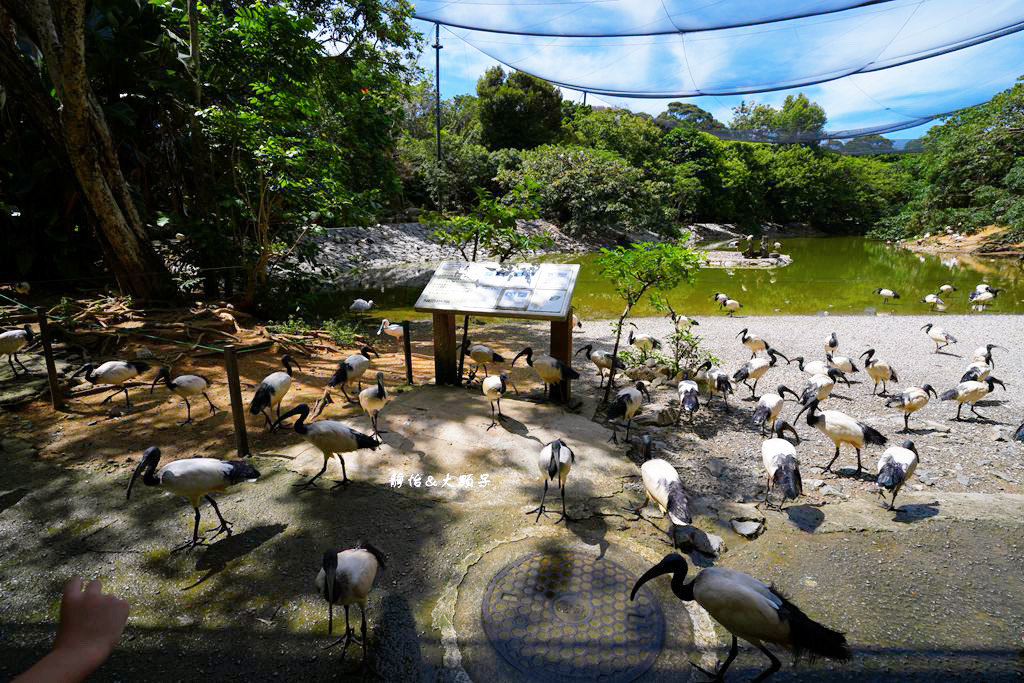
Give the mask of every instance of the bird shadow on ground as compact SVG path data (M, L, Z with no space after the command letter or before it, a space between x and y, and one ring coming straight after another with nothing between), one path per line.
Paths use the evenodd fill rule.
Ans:
M936 351L934 355L941 355L953 357L958 358L963 358L963 356L962 355L944 351Z
M533 440L540 444L544 443L539 438L529 435L529 429L521 422L507 415L503 415L498 420L498 424L506 431L521 437Z
M817 507L809 504L789 506L784 511L792 524L802 531L812 533L822 524L825 518L824 512Z
M846 468L845 467L832 472L838 477L871 483L876 480L876 476L871 474L867 469L864 469L859 472L854 467Z
M599 515L594 515L565 525L573 533L584 543L589 546L597 546L599 550L598 559L603 558L610 544L606 537L609 527L606 517Z
M201 584L225 568L231 562L248 554L264 543L285 530L288 525L279 523L250 528L240 534L228 536L208 547L205 553L198 558L195 569L206 572L202 577L182 590L188 590Z
M851 397L835 393L831 393L833 394L830 394L830 398L838 399L848 401L850 401L855 400Z
M25 488L18 488L0 495L0 512L1 512L17 504L23 497L29 493L29 489Z
M922 504L915 504L899 506L894 510L895 514L892 521L903 523L914 523L937 515L939 511L937 507L941 504L937 501L932 503Z

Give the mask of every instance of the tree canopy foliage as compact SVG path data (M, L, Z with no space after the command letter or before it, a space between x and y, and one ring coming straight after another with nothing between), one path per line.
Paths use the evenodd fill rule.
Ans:
M506 74L502 67L497 66L488 69L477 83L482 143L491 150L505 148L530 149L554 140L560 132L561 118L561 97L557 89L549 83L524 73L516 71Z

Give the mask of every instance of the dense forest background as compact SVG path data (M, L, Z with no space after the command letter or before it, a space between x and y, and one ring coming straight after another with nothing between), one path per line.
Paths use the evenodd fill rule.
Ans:
M922 139L920 154L894 155L891 141L876 136L819 145L828 113L802 95L788 98L780 109L745 101L725 123L692 104L674 102L659 117L568 103L550 83L494 68L481 76L475 95L442 100L442 156L438 158L434 134L434 90L415 64L424 41L409 26L411 7L401 0L257 2L168 0L0 0L0 226L6 247L0 254L4 279L103 285L115 278L122 289L140 298L161 298L199 285L250 306L271 289L301 291L318 278L315 237L334 227L414 219L419 211L470 212L482 189L504 202L529 201L544 217L577 236L599 238L643 228L670 237L689 222L726 222L754 231L766 223L803 224L828 233L867 233L892 239L951 227L959 232L1002 223L1024 234L1024 86L1018 84L985 105L952 116ZM273 276L282 262L297 259L310 265L303 276L292 269L286 282ZM740 135L787 144L741 142L726 139Z

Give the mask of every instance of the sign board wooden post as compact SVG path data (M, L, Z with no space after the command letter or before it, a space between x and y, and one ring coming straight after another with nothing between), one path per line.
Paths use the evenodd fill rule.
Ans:
M472 262L442 262L414 305L416 311L433 313L436 384L459 384L457 364L459 350L456 338L455 315L477 315L494 317L551 321L551 355L570 365L572 343L571 300L579 270L579 264L507 264ZM565 381L553 391L552 400L568 401L570 394L569 382Z

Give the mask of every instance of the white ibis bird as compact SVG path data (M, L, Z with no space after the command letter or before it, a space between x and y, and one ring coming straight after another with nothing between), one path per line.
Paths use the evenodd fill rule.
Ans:
M652 336L644 334L640 335L635 335L631 329L628 338L628 343L646 355L651 350L661 348L661 342ZM633 323L630 324L635 326Z
M877 288L873 293L882 297L883 299L883 304L888 304L890 299L896 300L900 299L900 295L896 292L890 289L884 288Z
M882 384L882 389L881 396L887 393L886 382L891 381L898 382L899 380L895 371L887 362L874 358L875 351L872 347L862 353L859 357L864 359L865 369L868 374L874 382L872 393L874 396L877 389L878 383Z
M388 336L398 339L402 338L404 334L404 328L401 324L395 323L391 323L387 318L383 319L379 328L376 334L378 336L382 333Z
M157 470L161 452L159 448L149 447L143 454L142 459L134 471L128 484L126 498L130 500L130 493L140 473L145 486L158 486L173 494L187 499L195 510L195 518L192 540L174 549L181 550L203 544L199 539L200 510L199 505L204 497L213 508L220 522L220 526L213 538L223 533L231 535L231 523L225 520L210 493L225 491L228 487L244 482L252 482L259 479L260 473L249 463L241 460L225 461L214 458L193 458L174 461Z
M942 401L955 400L959 403L955 420L961 420L961 411L964 404L969 404L971 412L981 419L988 419L977 413L975 403L994 390L994 384L999 384L1006 391L1006 386L1002 381L990 376L984 381L973 381L961 382L954 388L943 393L940 397Z
M895 499L903 485L913 474L919 462L918 453L913 441L903 441L902 446L893 446L885 450L877 464L877 477L878 493L884 498L883 489L891 492L891 500L888 506L888 510L894 510Z
M728 295L721 292L716 292L713 296L713 300L720 305L729 299Z
M797 445L800 441L796 430L784 420L779 420L774 427L775 437L763 441L761 449L763 465L767 474L767 488L764 501L767 505L773 485L781 490L782 498L779 505L780 510L786 500L797 500L802 493L802 480L799 468L799 461L796 455L795 445L786 438L786 431L791 432Z
M492 416L492 422L487 429L493 428L497 423L495 417L495 404L497 404L497 414L499 419L503 416L500 409L500 400L507 391L508 386L512 384L507 373L503 373L500 375L486 377L482 383L482 387L483 395L487 398L490 403ZM512 385L514 389L518 392L514 385Z
M587 344L576 351L575 356L582 352L586 352L586 356L589 357L598 370L600 378L599 387L603 387L604 375L606 370L610 379L612 376L613 354L609 352L600 350L594 351L592 344ZM621 358L614 357L614 368L620 370L625 370L626 367Z
M885 403L885 407L895 408L899 410L903 413L905 426L903 432L909 432L909 415L923 408L929 401L929 393L936 398L938 398L937 394L934 389L930 384L925 383L920 387L909 387L899 394L891 397Z
M938 290L940 294L949 294L953 292L957 291L957 288L949 284L945 284L940 286Z
M365 300L361 298L357 298L349 305L349 311L353 313L362 313L368 311L373 305L373 300Z
M570 366L546 354L539 354L535 357L531 347L526 347L515 356L512 362L513 367L518 359L525 356L527 364L534 369L544 385L545 391L565 380L572 380L579 379L579 373Z
M745 363L740 369L736 371L732 377L734 381L741 382L751 390L751 397L756 399L756 386L759 380L767 371L771 367L775 366L779 357L785 358L786 357L769 346L765 347L770 360L759 358L753 358ZM755 381L752 387L749 383L750 378Z
M555 524L563 520L570 521L577 521L567 515L565 500L565 487L566 479L575 461L575 456L572 450L561 439L556 439L543 447L539 452L538 464L544 483L544 490L540 506L526 513L530 514L537 512L536 524L541 516L547 514L544 504L550 481L557 480L561 495L562 509L561 515Z
M307 404L300 404L279 417L275 423L275 427L292 415L298 415L299 419L294 424L294 430L306 441L320 450L323 454L324 464L320 471L309 480L293 485L301 491L311 486L325 472L332 455L338 455L343 471L343 480L337 483L333 488L345 485L349 482L345 465L344 454L366 448L374 451L381 445L377 439L352 429L340 422L331 420L319 420L308 424L303 423L311 411Z
M189 397L203 396L208 401L211 415L216 413L218 409L206 393L211 384L206 378L190 374L178 376L172 380L170 374L170 367L161 367L151 386L151 395L159 381L163 380L167 389L184 400L187 411L187 416L185 421L180 424L184 425L191 422Z
M802 405L806 405L815 400L819 401L823 401L830 396L837 382L841 380L849 386L849 382L843 373L836 368L830 368L824 373L812 375L802 388L800 396L798 400Z
M26 324L22 329L17 329L4 332L0 335L0 355L6 355L14 377L19 376L12 359L18 363L27 375L27 369L17 356L18 351L32 343L34 335L30 326Z
M340 363L328 382L328 388L340 388L347 401L355 402L348 394L346 389L347 385L353 382L357 382L357 391L362 391L361 379L371 364L371 353L379 359L379 354L372 348L364 346L358 354L353 354ZM330 402L329 393L325 393L324 403Z
M365 413L370 417L373 430L373 436L378 436L381 432L378 426L378 417L380 412L385 406L389 399L389 395L384 386L384 375L381 371L376 374L376 384L361 391L358 396L359 403Z
M736 312L740 310L744 306L739 301L732 299L728 299L721 303L720 304L720 310L725 310L728 317L733 317Z
M670 320L672 321L674 328L677 332L687 331L694 325L699 325L699 321L684 315L680 315L675 312L669 304L668 308L670 315Z
M574 328L582 329L583 325L581 320L574 312L572 315L572 324Z
M806 362L804 356L798 356L791 359L791 362L797 363L800 370L810 375L827 374L831 366L827 361L823 361L817 360Z
M266 376L257 387L249 409L250 415L257 415L262 413L266 420L268 430L272 430L273 422L269 413L269 408L276 407L277 416L280 417L280 405L284 396L289 390L292 383L292 368L293 364L301 370L300 366L294 361L290 355L286 354L281 358L286 371L277 371Z
M933 310L938 306L944 306L945 302L936 294L928 294L920 300L920 303L925 303L929 305Z
M818 401L814 400L801 409L796 418L798 420L804 411L809 411L807 417L807 424L816 428L831 440L835 446L835 454L823 471L831 471L831 467L840 454L840 445L844 443L854 446L857 456L857 476L862 472L861 455L861 450L866 445L883 445L887 442L887 438L875 429L839 411L829 410L818 413Z
M976 304L980 307L986 306L994 300L1001 290L996 288L989 288L982 291L974 291L969 296L969 300L972 304Z
M679 410L677 418L677 425L684 411L688 417L688 421L692 422L694 415L699 408L699 387L695 381L685 378L678 383L677 389L679 400Z
M980 292L991 291L992 287L986 283L979 283L975 288L974 292Z
M708 388L708 393L709 401L712 396L718 395L722 397L728 409L728 395L734 392L733 386L727 373L710 361L706 361L697 367L697 379L703 379Z
M471 358L475 365L473 371L467 381L471 382L476 375L478 367L483 366L486 378L488 375L487 363L505 363L505 358L500 355L489 347L483 344L472 344L468 336L463 345L462 353Z
M30 283L26 281L22 281L12 285L15 292L21 295L28 295L31 289Z
M829 367L837 369L845 374L849 374L859 372L859 368L854 363L850 357L828 353L826 356L826 360L829 366Z
M650 395L643 381L638 381L634 386L624 387L618 391L615 398L607 408L607 417L611 420L619 419L625 417L627 421L626 438L628 442L632 417L640 410L645 397L650 401ZM612 437L608 440L617 443L617 431L614 423Z
M944 330L942 327L929 323L919 328L924 331L936 345L935 354L948 345L957 343L957 339Z
M992 354L992 350L997 348L1006 351L1004 347L994 344L986 344L985 346L976 348L973 353L972 358L973 361L982 361L986 363L994 369L995 366Z
M744 328L735 336L741 339L741 343L752 352L751 358L755 358L758 351L762 351L768 349L768 343L756 334L748 334L748 329Z
M116 394L124 391L126 406L130 407L128 391L124 384L131 379L136 377L149 370L150 365L142 361L122 361L117 360L105 362L98 366L90 362L82 366L72 377L76 376L84 371L86 380L95 385L107 384L119 386L100 403L105 403L112 399Z
M784 385L779 385L775 393L766 393L761 396L752 416L753 425L759 428L762 434L766 431L764 427L769 426L769 431L774 431L777 419L783 407L785 399L785 392L790 394L799 402L801 397Z
M824 344L824 349L827 354L833 354L837 351L839 347L839 343L838 338L836 332L833 331L828 339L827 338Z
M690 525L692 521L691 502L681 483L677 470L666 460L653 457L653 442L650 435L646 434L642 437L642 457L644 461L640 467L642 480L645 492L645 500L633 511L640 519L643 508L650 502L655 502L663 515L667 515L673 528Z
M961 378L960 382L973 381L983 381L987 379L993 369L989 364L983 361L971 363Z
M765 645L770 644L788 647L796 658L802 655L820 656L839 661L846 661L852 658L844 634L814 621L774 588L744 573L722 567L710 567L702 570L690 584L685 582L688 566L683 556L673 553L647 571L636 582L630 594L631 601L643 584L658 576L672 573L671 588L676 597L684 601L695 601L732 635L731 648L725 661L717 671L711 672L690 663L715 681L721 681L738 652L737 636L756 646L770 661L772 665L753 680L762 681L780 669L782 663Z
M369 542L359 540L354 548L339 552L333 549L327 550L324 554L321 568L316 577L315 584L317 591L329 604L329 635L333 635L333 606L340 603L345 609L345 635L332 645L343 644L343 652L355 637L349 621L349 607L355 604L359 605L361 613L361 638L364 662L366 658L367 638L366 608L368 597L378 573L386 567L386 556Z

